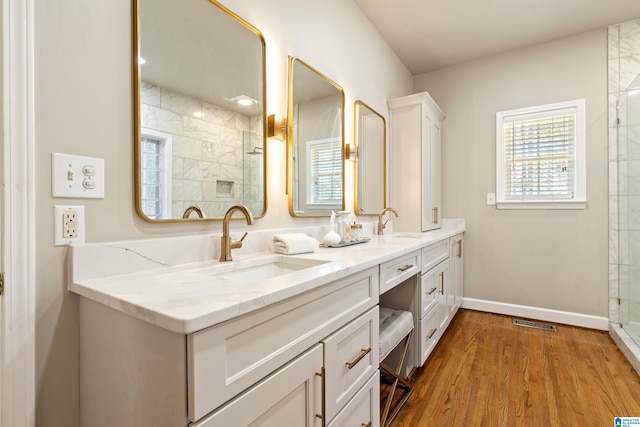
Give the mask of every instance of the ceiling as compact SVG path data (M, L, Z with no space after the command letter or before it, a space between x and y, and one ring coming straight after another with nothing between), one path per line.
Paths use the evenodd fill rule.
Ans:
M520 48L554 40L598 28L640 18L640 0L387 0L354 0L411 73L415 75Z

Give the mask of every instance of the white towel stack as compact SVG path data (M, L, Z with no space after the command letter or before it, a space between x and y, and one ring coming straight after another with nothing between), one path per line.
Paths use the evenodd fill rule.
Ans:
M289 255L308 253L314 252L320 246L317 240L302 233L288 233L286 234L276 234L273 238L274 243L273 248L274 252Z

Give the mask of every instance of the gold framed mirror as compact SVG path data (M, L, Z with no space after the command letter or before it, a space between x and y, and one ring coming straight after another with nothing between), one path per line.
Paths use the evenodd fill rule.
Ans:
M344 92L340 86L314 68L296 57L289 57L287 123L287 188L289 212L293 217L314 217L329 216L332 211L344 211Z
M229 207L244 203L258 219L266 214L266 126L265 41L260 31L214 0L134 0L134 36L133 63L134 113L135 200L136 212L145 220L156 222L190 221L221 219Z
M355 127L354 125L356 153L356 161L354 185L355 185L354 210L357 215L378 215L386 206L386 121L384 117L359 99L354 105Z

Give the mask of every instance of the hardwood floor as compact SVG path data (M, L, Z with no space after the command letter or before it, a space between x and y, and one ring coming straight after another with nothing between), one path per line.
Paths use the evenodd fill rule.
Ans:
M460 309L446 333L424 366L414 371L411 378L415 388L412 396L393 422L392 427L467 426L509 427L514 426L613 426L614 416L640 417L640 378L610 338L607 332L556 324L557 332L548 331L513 325L512 317Z

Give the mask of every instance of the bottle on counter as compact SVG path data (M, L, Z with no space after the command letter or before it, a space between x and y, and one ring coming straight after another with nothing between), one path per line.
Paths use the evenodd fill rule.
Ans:
M348 242L352 240L351 230L351 226L349 222L349 217L348 219L349 212L341 211L338 218L337 217L338 223L338 233L341 238L341 243Z

